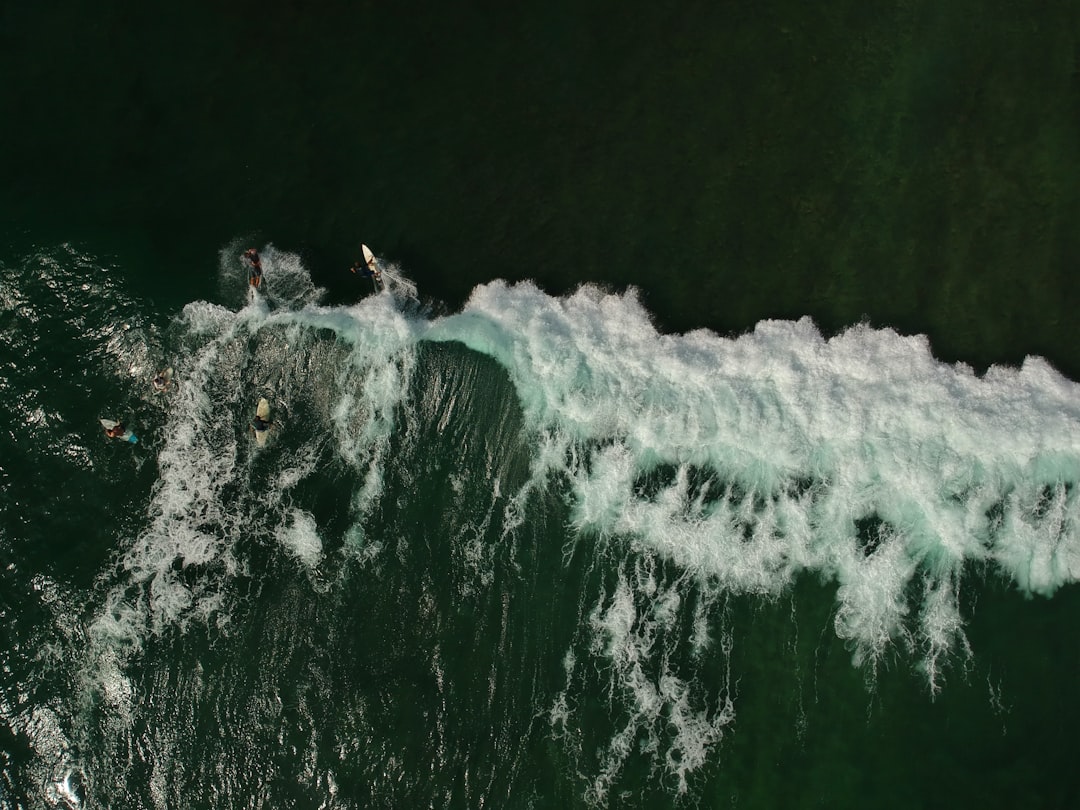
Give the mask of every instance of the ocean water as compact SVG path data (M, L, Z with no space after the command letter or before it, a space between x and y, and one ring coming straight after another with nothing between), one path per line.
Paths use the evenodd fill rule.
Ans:
M1077 661L1067 626L1078 605L1066 591L1080 575L1080 387L1037 357L983 374L934 359L925 339L861 325L825 339L810 321L765 321L741 337L658 333L636 295L586 286L557 299L528 282L480 284L459 311L435 316L401 266L387 265L387 292L328 307L298 254L262 245L266 285L249 294L236 241L220 249L218 297L161 313L108 277L108 260L62 244L3 265L5 369L4 460L4 797L5 807L653 806L857 802L894 806L916 794L1012 784L1053 797L1058 787L1026 781L1046 733L1032 730L1055 717ZM258 448L249 427L259 396L272 402L272 438ZM140 437L137 446L106 439L96 420L122 418ZM944 755L961 761L913 788L906 780ZM168 365L176 386L157 394L148 380Z
M1080 721L1080 588L1080 318L1080 10L1064 0L1037 4L804 2L433 4L189 4L131 9L60 0L0 6L0 695L0 810L160 808L1074 808L1080 801L1071 743ZM389 283L380 295L347 271L364 241L376 251ZM264 255L265 285L252 295L238 255L252 245ZM271 403L273 429L261 448L249 428L260 397ZM109 441L98 419L123 419L139 443ZM151 377L172 366L175 386L156 394Z

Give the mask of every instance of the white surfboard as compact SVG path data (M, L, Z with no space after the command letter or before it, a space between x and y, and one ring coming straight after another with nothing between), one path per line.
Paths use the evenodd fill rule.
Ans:
M116 438L124 440L134 444L139 440L137 438L130 429L126 429L124 433L119 436L109 438ZM121 423L101 417L100 422L102 426L106 431L111 430Z
M268 401L264 398L260 398L257 406L256 415L259 419L269 422L270 412L270 407ZM255 430L256 441L259 446L265 445L269 434L269 426L265 430Z
M368 268L375 274L372 280L375 291L378 292L383 288L382 285L381 273L376 263L374 254L366 244L362 244L361 247L364 260Z

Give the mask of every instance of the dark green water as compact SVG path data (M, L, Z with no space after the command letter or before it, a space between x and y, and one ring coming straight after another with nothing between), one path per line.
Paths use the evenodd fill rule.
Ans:
M0 807L1029 807L1075 807L1080 794L1069 756L1080 654L1071 631L1080 616L1080 404L1076 277L1080 213L1080 14L1074 4L687 3L677 8L547 3L533 7L244 4L125 9L67 1L0 8L0 394ZM374 297L347 271L363 240L420 294ZM247 302L237 254L252 243L265 253L267 288ZM259 395L276 409L272 444L257 452L245 431ZM123 417L141 437L136 447L106 441L96 422ZM155 397L146 381L162 366L176 367L178 389Z
M424 289L441 300L460 301L478 280L529 277L558 293L584 280L641 287L660 322L679 330L700 326L739 333L764 316L812 316L829 331L865 318L929 336L942 356L986 365L1040 352L1076 378L1076 262L1080 205L1078 14L1074 4L885 4L711 3L665 8L547 3L526 9L362 3L312 12L285 4L188 4L168 11L101 8L97 3L7 5L2 22L4 218L18 231L66 239L76 232L140 254L136 277L198 280L216 246L240 234L256 233L309 254L318 281L338 285L361 236L421 275Z

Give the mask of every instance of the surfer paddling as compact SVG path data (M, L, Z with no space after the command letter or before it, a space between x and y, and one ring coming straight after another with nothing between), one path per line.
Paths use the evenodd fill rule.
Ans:
M108 437L113 439L126 438L127 428L123 422L116 422L110 426L103 425L105 432Z
M171 378L172 368L160 371L152 380L152 385L155 391L161 393L168 391L171 386L172 380Z
M123 422L103 418L99 420L107 436L112 439L120 439L134 444L138 442L137 437L127 428Z
M258 445L264 445L272 425L270 418L270 409L268 401L264 398L261 398L258 403L255 416L251 424L251 428L256 439Z
M257 251L255 248L249 248L242 256L249 268L249 285L256 288L260 286L262 278L262 271L261 260Z

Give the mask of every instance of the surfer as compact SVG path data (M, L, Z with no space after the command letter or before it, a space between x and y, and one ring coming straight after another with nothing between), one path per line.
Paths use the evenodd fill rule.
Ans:
M110 428L105 428L106 435L111 438L122 438L126 431L126 427L123 422L118 422Z
M254 418L251 424L251 428L258 445L264 445L268 437L268 433L272 425L270 418L271 415L269 403L265 398L260 398L256 410Z
M260 444L264 442L272 424L269 420L257 415L256 415L251 425L255 437Z
M249 269L249 284L253 287L259 288L262 278L262 273L261 260L255 248L250 248L243 253L243 259L247 262Z
M354 274L358 273L363 277L381 283L381 274L375 266L364 263L360 261L356 261L351 269Z
M161 371L153 378L152 383L153 388L158 392L164 392L168 390L171 384L171 376L169 373L170 369Z

